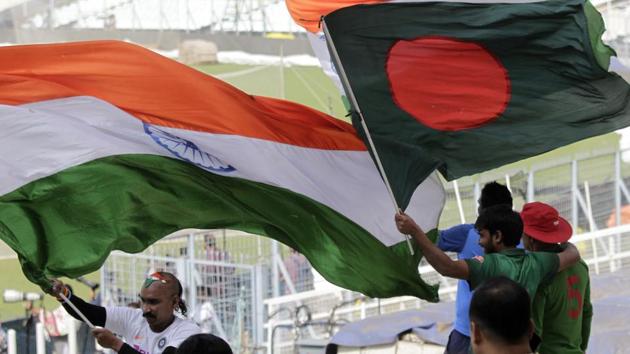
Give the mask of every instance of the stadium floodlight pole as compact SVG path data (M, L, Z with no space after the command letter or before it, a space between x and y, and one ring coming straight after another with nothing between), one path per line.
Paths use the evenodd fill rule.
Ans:
M336 64L342 83L347 94L360 119L363 128L365 133L371 150L373 154L379 171L383 179L395 208L395 213L401 212L401 208L399 207L377 151L357 100L353 92L343 66L341 62L334 43L326 25L325 17L322 17L323 30L331 53ZM414 256L414 251L411 242L411 238L408 234L403 236L408 246L410 254Z
M90 328L90 329L94 329L95 327L79 309L72 303L69 300L63 293L59 293L60 296L66 304L68 304Z

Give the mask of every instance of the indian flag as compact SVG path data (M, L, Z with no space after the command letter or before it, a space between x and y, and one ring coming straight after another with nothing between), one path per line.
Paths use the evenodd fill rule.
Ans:
M98 269L113 249L138 253L163 236L183 228L229 228L268 236L300 251L328 281L373 297L411 295L437 302L437 286L429 286L418 276L419 251L411 256L402 235L395 229L393 204L367 150L350 125L304 106L286 101L249 95L225 83L138 46L115 41L5 47L0 49L0 237L17 252L26 276L43 287L51 276L75 277ZM425 230L434 230L445 200L441 182L433 175L418 187L407 210Z

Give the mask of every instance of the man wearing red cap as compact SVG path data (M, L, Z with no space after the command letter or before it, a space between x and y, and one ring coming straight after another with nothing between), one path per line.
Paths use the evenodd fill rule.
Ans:
M568 354L584 353L587 347L592 317L592 306L590 300L590 284L588 266L581 259L578 263L558 273L549 284L539 289L534 299L532 316L535 324L536 332L541 341L538 351L541 354L553 353ZM524 225L523 236L523 244L528 251L554 252L562 252L561 244L567 242L572 234L572 229L569 223L561 217L556 209L544 203L536 202L524 205L521 215Z

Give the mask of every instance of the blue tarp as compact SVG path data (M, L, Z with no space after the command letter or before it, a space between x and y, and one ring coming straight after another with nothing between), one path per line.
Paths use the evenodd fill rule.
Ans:
M432 304L420 310L409 310L378 316L371 317L345 325L339 332L332 337L330 343L348 347L365 347L392 343L396 342L402 333L413 332L420 338L428 342L445 345L451 330L454 313L454 303L441 303L439 304Z

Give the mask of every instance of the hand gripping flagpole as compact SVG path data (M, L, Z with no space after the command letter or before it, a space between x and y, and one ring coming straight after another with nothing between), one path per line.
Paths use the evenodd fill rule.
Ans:
M329 32L326 24L325 17L322 18L323 30L328 44L329 44L333 59L337 65L342 83L348 96L360 119L362 127L366 134L370 149L373 154L379 171L382 176L391 199L394 204L396 213L401 212L386 174L370 133L357 100L350 85L344 69L337 52L335 45ZM410 254L414 256L414 251L411 243L411 239L410 235L402 234L408 246Z

